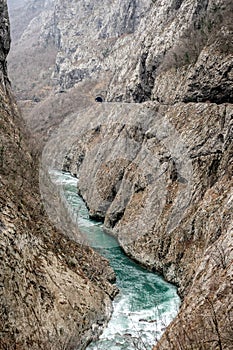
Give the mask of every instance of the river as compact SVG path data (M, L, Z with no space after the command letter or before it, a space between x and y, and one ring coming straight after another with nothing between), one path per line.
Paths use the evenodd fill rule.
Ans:
M88 346L87 350L135 350L149 350L159 339L167 326L174 318L177 314L180 303L176 288L172 285L166 282L162 277L143 268L127 257L114 238L104 232L102 224L89 219L88 211L80 196L78 196L77 191L78 180L67 173L57 171L51 173L53 183L60 187L60 192L64 197L66 204L69 208L69 213L77 223L80 231L84 233L90 245L102 255L106 257L109 261L116 274L116 283L120 291L113 303L113 313L110 322L98 341L92 343Z

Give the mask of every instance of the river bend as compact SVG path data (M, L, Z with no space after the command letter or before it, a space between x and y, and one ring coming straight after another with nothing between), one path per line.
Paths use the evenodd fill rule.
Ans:
M106 234L103 229L102 224L89 219L88 211L84 203L81 198L77 193L77 186L78 180L67 173L54 171L50 174L54 183L61 188L59 192L69 209L69 213L77 223L80 231L84 233L90 245L102 255L106 257L109 261L116 274L117 279L116 282L120 292L115 299L113 303L114 310L110 322L98 341L94 342L88 346L87 350L124 350L132 350L137 349L146 350L151 348L161 336L167 326L174 318L177 314L180 302L176 289L174 286L166 282L158 275L144 269L128 258L124 253L114 238Z

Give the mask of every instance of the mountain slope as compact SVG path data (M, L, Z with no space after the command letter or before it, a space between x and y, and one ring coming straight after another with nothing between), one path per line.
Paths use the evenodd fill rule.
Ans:
M0 349L64 349L85 348L86 344L95 336L95 332L91 328L93 324L103 325L110 316L111 312L111 303L110 298L114 293L114 288L109 282L113 277L113 272L106 261L89 248L84 248L65 237L49 224L40 199L38 185L38 166L37 161L29 151L29 146L26 140L28 136L14 100L7 77L6 58L10 46L9 23L6 2L0 0L0 57L1 61L0 70L1 81L0 86L0 247L0 271ZM96 274L100 274L100 279L95 279Z
M57 52L54 76L61 93L50 95L48 99L31 104L25 114L33 131L45 139L55 128L58 134L66 128L72 130L66 144L68 150L64 158L64 168L80 176L79 190L90 210L91 215L104 221L105 228L117 236L125 252L149 268L160 272L170 281L177 284L183 301L179 316L169 328L158 345L157 349L230 349L232 342L232 262L233 258L232 235L232 93L233 89L232 1L215 0L195 1L188 0L126 1L112 1L107 10L105 5L81 1L79 7L74 0L69 5L57 0L55 4L55 20L52 26L40 26L42 42L47 43L46 38L56 37ZM106 103L94 104L95 95L102 96ZM59 101L62 108L49 109L50 102L55 107ZM132 10L122 14L119 9L128 7ZM34 110L40 116L35 124ZM69 113L76 113L74 118L69 118ZM57 129L58 124L64 119L64 123Z

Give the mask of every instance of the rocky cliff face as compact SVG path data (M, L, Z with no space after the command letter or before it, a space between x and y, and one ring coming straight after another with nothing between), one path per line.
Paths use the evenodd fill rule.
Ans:
M167 1L156 1L150 10L150 14L143 19L131 47L131 58L129 62L119 60L108 94L108 98L115 100L123 99L129 101L141 102L149 99L156 100L162 103L174 103L179 101L190 102L200 102L209 101L217 103L226 102L232 102L232 43L231 39L232 29L231 19L232 1L205 1ZM132 49L137 42L137 50ZM114 60L118 60L117 53Z
M9 24L6 1L0 1L0 58L1 62L0 71L1 80L0 85L0 247L0 341L0 349L64 349L85 348L88 342L95 337L100 326L105 324L111 313L111 299L114 294L114 288L109 281L114 278L114 274L107 261L99 256L91 249L81 247L74 242L66 238L49 224L41 204L38 188L38 175L37 162L29 151L29 146L26 142L26 132L10 90L6 67L6 56L10 47Z
M100 94L105 97L108 85L114 71L112 65L114 61L113 55L116 50L126 48L133 39L134 35L143 17L149 10L151 6L151 0L129 0L125 1L118 0L103 2L81 1L77 7L77 1L70 1L68 5L62 1L53 0L47 1L33 1L25 0L21 8L14 6L14 1L10 0L12 9L11 13L13 32L13 46L9 58L9 70L14 90L20 102L20 106L24 112L24 117L32 130L41 134L47 139L47 133L49 129L53 130L67 114L75 111L82 103L79 98L80 92L84 91L83 101L89 94L93 99L96 94ZM65 92L69 95L68 99L56 94ZM78 89L70 89L80 83L85 85ZM59 102L59 111L53 112L60 100L65 102ZM67 99L74 100L66 104ZM28 76L26 80L21 77Z
M135 259L152 270L160 271L168 280L177 284L184 300L179 316L169 328L156 349L230 349L232 342L232 261L233 257L232 236L232 69L233 62L232 33L232 2L220 0L198 1L200 0L152 1L113 1L107 8L102 5L81 2L79 8L74 1L69 6L57 0L54 25L50 26L49 33L55 33L57 51L55 73L62 89L74 87L56 101L70 101L71 96L82 96L77 106L78 112L70 118L68 112L64 123L59 130L72 130L72 134L67 138L64 168L80 176L79 191L90 209L91 215L104 221L105 228L117 236L124 250ZM61 119L58 109L49 112L51 118L46 118L45 100L37 109L43 123L41 134L50 128L57 116ZM100 93L108 103L98 104L93 103L95 93ZM46 38L42 29L41 38ZM122 8L130 10L121 13ZM68 110L74 112L69 104Z
M108 72L110 68L108 62L108 57L111 56L116 44L121 46L123 42L122 36L131 39L143 17L150 7L152 1L144 0L137 1L133 0L114 0L109 5L109 1L95 2L91 1L85 2L80 1L80 6L77 7L76 1L71 1L68 6L62 1L57 1L55 14L56 18L56 28L60 35L58 45L59 51L56 62L56 69L60 82L61 88L69 88L78 82L91 77L92 79L95 74L98 76L103 72L111 77L111 72Z
M46 38L41 44L40 37L42 29L45 33L47 26L51 26L54 4L54 0L32 0L12 1L8 1L10 10L10 17L14 19L11 22L11 26L12 44L8 59L9 74L11 79L11 72L14 71L13 75L12 86L17 97L25 101L29 100L31 104L37 104L43 98L48 96L55 81L50 79L52 74L57 52L54 38L51 30L51 36L45 34ZM23 78L27 75L27 79Z
M229 348L232 340L231 322L232 318L232 238L232 105L225 102L232 102L232 72L233 54L230 39L232 28L228 14L233 5L229 2L190 2L175 3L158 1L145 20L147 24L145 31L138 29L130 49L126 47L120 52L116 50L114 60L119 63L112 78L107 95L107 100L116 101L136 102L149 101L144 104L106 104L85 113L85 123L78 119L82 128L78 142L74 144L65 166L80 175L79 190L89 207L91 215L105 221L105 228L116 235L127 254L148 267L160 272L169 280L177 284L184 301L179 317L165 335L158 348L186 349L191 346L199 348ZM130 59L122 61L122 57L128 57L127 52L131 52ZM142 20L141 27L146 27Z
M5 86L5 82L7 75L7 70L5 58L9 51L10 47L10 35L9 37L10 27L9 20L6 6L6 2L1 2L0 7L1 16L0 33L0 80L3 86L4 84Z

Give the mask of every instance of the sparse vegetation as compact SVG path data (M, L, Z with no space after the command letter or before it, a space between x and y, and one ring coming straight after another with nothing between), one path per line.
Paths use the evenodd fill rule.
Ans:
M74 349L80 340L85 343L87 338L86 334L98 313L93 304L99 302L101 318L105 311L103 299L109 300L104 291L101 292L102 280L105 285L109 283L106 278L104 269L109 264L90 248L83 247L65 237L49 223L42 206L39 192L38 165L38 154L16 108L10 91L6 94L0 90L1 99L0 106L0 176L0 211L1 215L0 226L0 263L1 267L0 280L0 350L49 349ZM67 296L73 284L69 284L66 293L67 273L72 281L81 286L91 285L90 297L83 292L81 296L77 288L71 298L67 298L67 304L59 301L59 293ZM57 318L63 319L67 317L64 327L63 334L59 333L60 325L56 324ZM93 299L92 309L85 305L85 297L87 304ZM63 275L64 279L62 285L58 280ZM73 298L75 296L77 306L72 304ZM56 307L61 308L55 317ZM58 275L54 274L58 265L59 269ZM57 305L53 311L55 302ZM52 322L54 316L56 321Z
M159 72L166 71L172 68L178 69L180 67L195 63L199 57L200 53L207 43L210 45L215 42L218 49L225 54L229 54L233 52L232 33L229 29L233 29L232 18L233 4L231 0L226 0L223 6L215 5L211 8L200 18L198 22L194 21L190 27L184 32L178 43L177 43L166 52L162 63L159 69Z
M28 281L31 271L36 275L36 282L31 278L31 283L35 289L34 294L29 294L27 284L23 286L25 293L22 299L22 290L16 288L16 302L24 301L23 306L33 318L33 326L41 323L55 299L55 293L51 297L51 303L46 305L41 302L48 297L46 288L40 282L46 280L42 265L41 252L52 253L66 269L99 287L104 270L104 262L91 250L68 240L47 223L38 192L38 174L37 151L34 143L27 145L25 140L27 133L23 134L22 127L16 126L18 116L13 122L12 103L0 95L1 109L5 111L1 117L0 132L1 136L0 151L0 171L4 181L0 198L2 207L10 209L11 222L17 226L17 236L26 236L23 249L14 249L18 259L11 259L7 266L14 266L16 273L20 267L13 265L18 260L23 273L19 280ZM209 285L203 287L189 286L195 290L190 298L197 298L196 309L192 305L193 300L187 299L179 316L172 326L170 326L156 349L173 350L229 350L233 343L232 284L228 283L228 269L231 262L231 253L224 242L213 246L208 262L213 268L208 270ZM41 144L45 141L67 115L85 108L93 97L93 81L80 85L78 89L51 96L37 107L38 102L48 96L53 86L50 69L55 62L56 48L52 45L47 49L30 42L26 42L28 46L21 48L11 59L15 70L19 95L26 101L25 105L30 111L31 103L35 107L33 113L28 113L31 125L39 142L36 146L40 148ZM194 65L205 46L214 44L215 49L226 55L233 53L232 34L232 0L226 0L223 6L215 5L185 31L179 41L165 53L164 60L158 71L160 73L172 69ZM51 341L60 337L64 340L55 347L59 350L65 350L76 347L77 332L81 334L90 326L90 320L82 317L79 324L70 330L53 327L52 335L36 329L33 336ZM0 331L6 329L0 336L0 350L16 350L15 344L20 332L15 326L9 338L8 319L10 312L4 299L1 299L2 308L0 312L3 321L0 325ZM204 250L203 246L212 244L223 232L222 226L206 239L205 220L207 216L203 215L203 222L197 230L196 237L190 236L188 244L192 245L192 240L200 238L200 244L193 244L194 248L200 249L200 256ZM136 350L149 350L148 346L140 333L138 337L124 336ZM169 244L161 237L158 259L163 264L162 259L173 252L169 250L173 242L169 235ZM177 267L184 255L185 236L180 229L180 240L174 248L180 250L177 256ZM46 313L37 314L35 305L30 306L27 300L33 297L46 308ZM40 246L40 254L36 257L25 258L24 250ZM185 135L186 119L193 115L197 116L200 111L188 113L180 120L173 119L175 124L183 123L182 127ZM6 245L7 257L16 238L11 236ZM179 9L183 0L172 1L172 9ZM147 77L146 56L141 68L143 75ZM46 350L45 344L34 342L38 348ZM106 48L101 54L106 58L111 52ZM212 162L211 172L216 176L217 168ZM211 210L215 214L208 201L204 211ZM34 339L28 339L28 346L32 348ZM40 237L43 243L41 247L35 237ZM202 177L197 183L193 186L202 186ZM226 124L228 119L223 116L221 122ZM221 138L223 143L227 133L223 133ZM25 64L25 50L29 53ZM211 147L200 143L197 147ZM142 97L142 90L139 89L138 97ZM188 275L187 279L191 285L192 278ZM19 344L17 350L21 350L25 348ZM33 260L33 270L28 269ZM157 70L157 66L153 66L152 73ZM5 227L0 222L0 231ZM170 204L176 198L171 196ZM196 256L188 246L191 255ZM218 218L218 223L226 219ZM212 187L215 181L215 176L213 182L208 188ZM152 0L151 4L156 4L156 0ZM183 274L182 268L177 274ZM30 78L25 81L25 74ZM30 145L31 154L27 151ZM75 306L78 310L81 303ZM32 58L36 54L36 62ZM231 179L231 171L227 181ZM193 277L196 271L191 271ZM215 274L216 278L209 277ZM182 282L186 284L185 277ZM224 284L220 289L222 280ZM174 182L178 179L175 175ZM200 129L204 126L200 123ZM13 271L13 277L17 276Z

